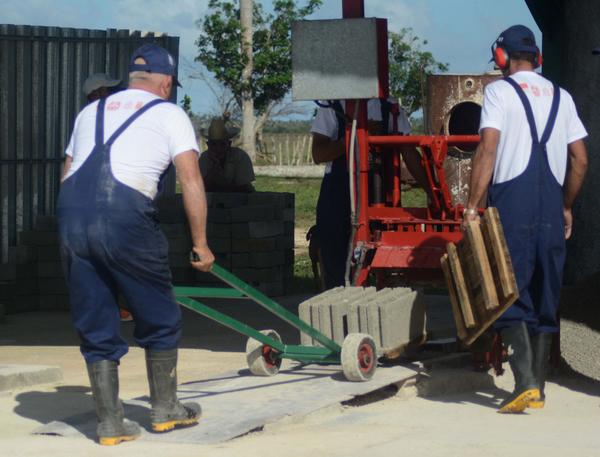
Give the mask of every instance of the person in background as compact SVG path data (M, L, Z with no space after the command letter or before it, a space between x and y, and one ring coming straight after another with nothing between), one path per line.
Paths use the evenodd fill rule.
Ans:
M333 101L326 105L320 104L311 128L311 133L313 137L312 150L313 161L317 164L326 164L316 209L316 229L312 235L317 238L320 251L321 277L325 289L345 285L345 276L350 230L350 201L348 168L346 154L345 134L346 116L341 102ZM367 104L369 133L373 135L390 133L392 129L392 118L385 108L390 105L388 100L371 99ZM429 195L429 188L424 170L420 164L420 153L414 148L402 149L402 156L410 172ZM410 135L411 125L405 110L400 107L397 125L397 134Z
M206 192L241 192L245 193L254 192L253 182L255 178L252 162L248 154L240 148L232 147L232 139L239 134L239 129L228 128L224 118L214 118L211 122L208 130L202 130L202 135L206 140L208 149L201 154L199 161L200 170L205 184Z
M122 90L120 86L123 80L110 78L106 73L96 73L89 76L85 81L82 88L88 103L107 97L112 94Z

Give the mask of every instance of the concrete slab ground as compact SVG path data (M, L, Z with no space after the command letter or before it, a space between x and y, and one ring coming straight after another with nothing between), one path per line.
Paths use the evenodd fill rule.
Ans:
M38 384L51 383L62 381L62 370L58 367L38 365L0 365L0 392L10 390L21 388Z
M444 368L446 382L432 372L431 377L411 388L382 390L376 395L334 405L309 414L288 416L233 440L214 444L192 444L154 441L143 439L111 448L100 447L92 439L65 439L60 437L31 435L33 431L48 423L92 414L93 408L85 369L68 313L30 313L7 316L5 324L0 324L0 364L56 365L63 370L63 382L0 392L0 455L27 457L101 456L138 457L240 456L247 457L304 457L312 455L338 457L442 456L533 457L598 456L600 447L600 383L575 372L568 372L552 377L546 388L548 401L545 409L516 416L498 415L495 410L500 400L512 387L512 379L508 374L497 379L484 373L476 379L470 377L466 368L452 365ZM184 311L184 337L180 352L179 381L183 389L187 383L245 369L245 338L191 312ZM148 393L143 351L133 346L122 361L120 369L122 398L142 398ZM299 340L297 332L245 301L217 304L217 308L259 328L275 328L291 345ZM123 324L124 335L134 345L132 324ZM291 311L303 300L300 296L283 302Z

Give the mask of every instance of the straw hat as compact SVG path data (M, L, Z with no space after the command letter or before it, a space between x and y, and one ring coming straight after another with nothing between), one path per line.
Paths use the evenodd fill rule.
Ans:
M240 130L236 128L228 128L224 119L220 118L213 118L210 124L208 129L201 129L201 135L210 141L215 141L231 139L239 134Z

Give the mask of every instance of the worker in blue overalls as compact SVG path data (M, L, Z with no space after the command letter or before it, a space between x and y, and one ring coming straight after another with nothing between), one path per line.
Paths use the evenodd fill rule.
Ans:
M97 431L100 444L111 445L136 438L141 433L136 423L124 421L124 411L118 396L118 367L121 357L127 353L128 345L119 332L118 292L124 296L135 319L134 339L145 351L152 409L151 420L153 431L164 432L177 426L197 424L201 407L195 403L182 404L176 397L177 349L181 331L181 312L174 298L168 261L168 245L158 223L153 202L165 173L172 162L176 167L192 237L193 250L201 260L191 264L200 271L208 271L215 259L206 242L206 202L203 184L197 165L199 150L191 122L181 107L169 102L173 85L177 83L175 61L166 50L154 44L145 44L135 51L130 61L129 88L86 106L77 117L65 164L57 208L60 246L70 298L73 321L81 340L81 350L86 362L98 419Z
M565 240L570 237L573 223L572 206L583 182L587 167L587 154L584 139L587 133L578 116L574 102L568 93L534 71L541 63L541 55L532 32L526 26L516 25L502 32L492 46L492 57L497 67L502 70L504 78L488 85L485 90L480 126L481 141L474 156L468 203L464 215L466 221L478 220L476 204L488 190L488 205L498 208L519 289L519 298L494 324L509 349L509 363L515 379L515 391L500 404L499 413L521 413L526 407L541 408L545 402L544 388L552 337L559 329L557 313L565 256Z

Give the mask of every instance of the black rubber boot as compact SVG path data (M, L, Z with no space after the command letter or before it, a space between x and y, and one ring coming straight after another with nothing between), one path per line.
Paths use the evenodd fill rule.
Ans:
M553 334L549 333L540 333L531 337L530 336L533 354L533 371L540 393L538 398L530 402L528 406L531 408L539 409L544 407L545 403L545 395L544 391L550 356L551 344L552 344Z
M122 404L118 397L119 388L118 369L118 363L110 360L104 360L87 365L98 422L97 433L100 445L116 445L124 441L130 441L139 437L140 433L140 428L135 422L124 422L124 412Z
M517 325L503 330L501 333L504 344L509 348L509 363L515 379L515 391L501 404L498 412L503 413L520 413L524 411L532 400L539 398L539 391L536 380L533 373L533 355L528 330L524 322L522 322Z
M176 397L177 379L176 373L177 359L177 349L162 351L156 351L146 350L146 361L149 384L152 409L151 414L152 429L156 432L167 432L178 426L188 426L197 424L201 413L200 405L194 402L183 404Z

